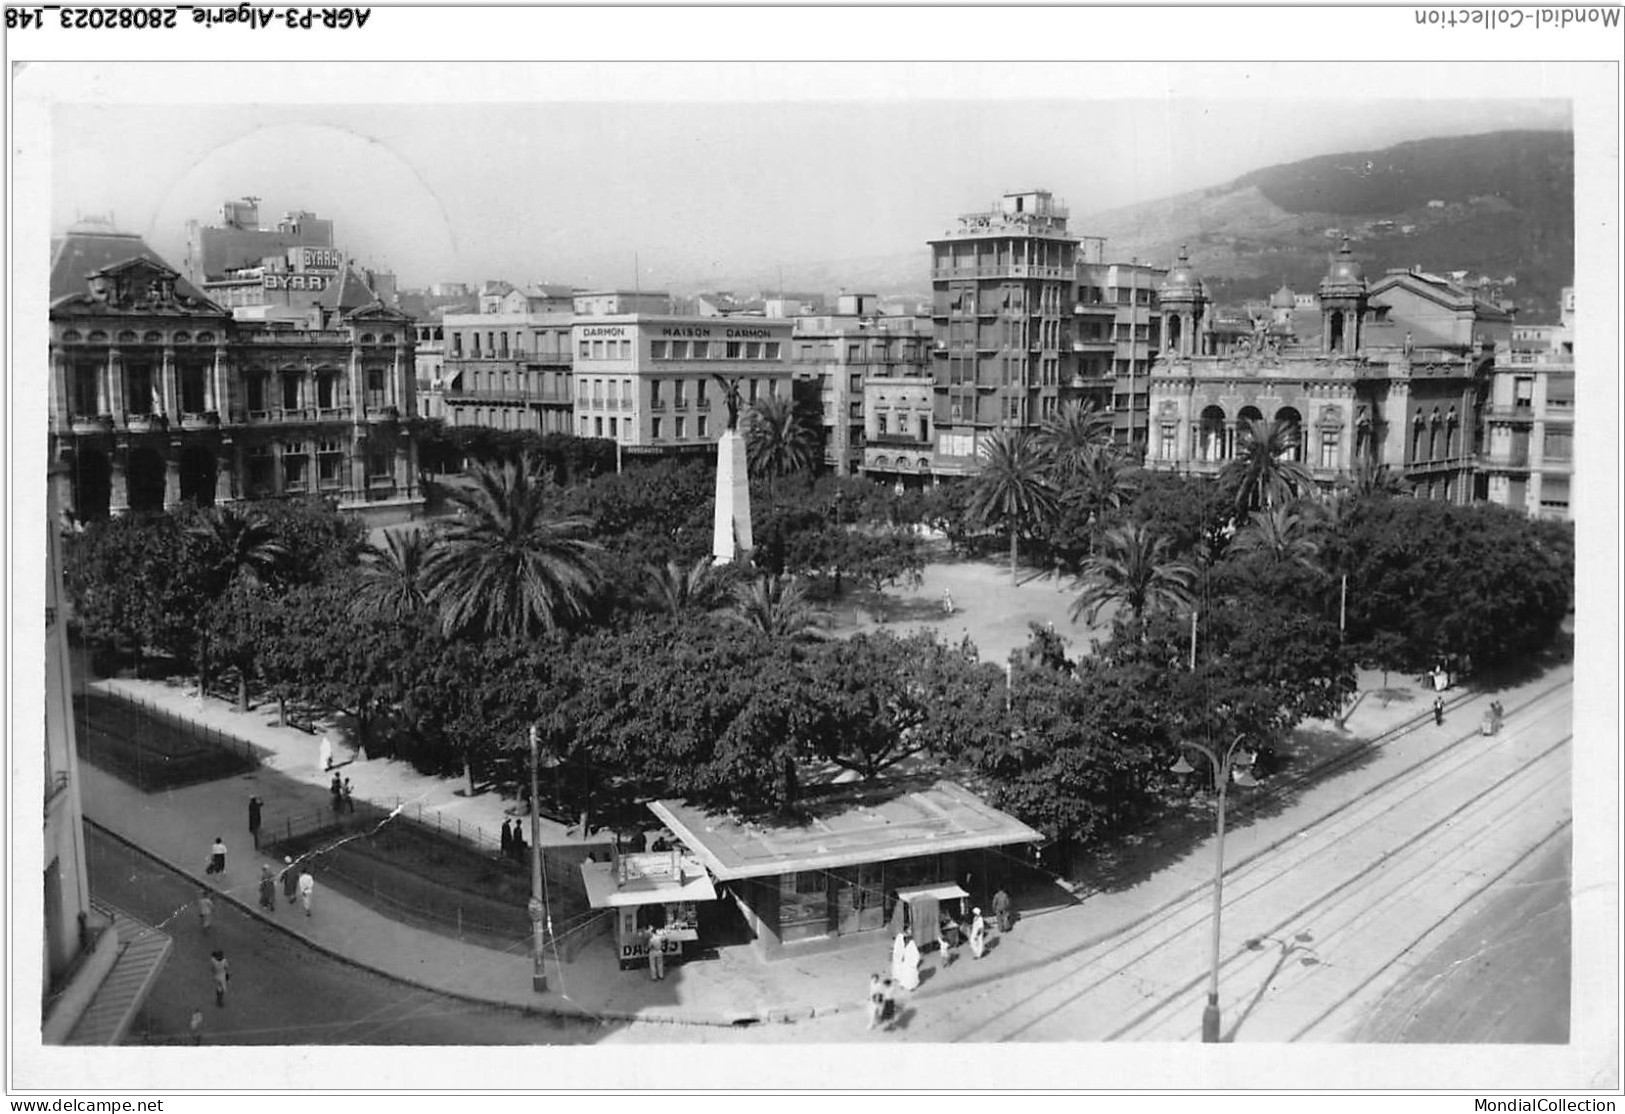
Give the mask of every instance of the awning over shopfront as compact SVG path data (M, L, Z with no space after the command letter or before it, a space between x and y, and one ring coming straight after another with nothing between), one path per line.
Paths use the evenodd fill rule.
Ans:
M922 898L940 902L969 897L968 893L955 883L899 888L896 892L899 900L911 903Z
M714 900L717 896L710 877L697 861L680 857L673 853L654 853L643 855L625 855L613 862L583 862L581 869L590 907L603 908ZM657 860L676 863L675 869L648 869L638 860Z

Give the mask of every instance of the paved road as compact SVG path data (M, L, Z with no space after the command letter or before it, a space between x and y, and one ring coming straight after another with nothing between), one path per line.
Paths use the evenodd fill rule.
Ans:
M1570 1030L1572 924L1570 911L1571 831L1566 832L1507 878L1504 891L1454 930L1381 1000L1353 1037L1361 1042L1399 1042L1568 1043Z
M1460 722L1427 728L1406 740L1411 756L1385 782L1303 828L1293 838L1226 874L1220 990L1225 1039L1257 1042L1399 1039L1437 1041L1562 1039L1537 1018L1567 1010L1567 938L1530 932L1525 919L1543 911L1567 919L1567 892L1533 894L1523 882L1531 870L1550 872L1549 854L1568 839L1572 692L1566 685L1510 712L1505 731L1487 739ZM1006 975L934 992L929 976L894 1032L867 1039L916 1041L1197 1040L1207 983L1212 908L1210 894L1199 894L1139 930L1093 947L1048 954L1040 935L1021 926L977 964ZM1466 942L1497 940L1515 956L1545 957L1521 977L1509 971L1492 992L1463 975L1390 1036L1361 1035L1362 1024L1397 1008L1402 987L1429 983L1441 965L1461 956ZM797 1039L863 1040L862 1018L839 1015L795 1025ZM787 1039L772 1029L745 1034L694 1034L691 1040ZM1478 936L1456 936L1465 922Z
M87 861L94 894L171 933L175 946L133 1030L128 1043L187 1041L192 1010L204 1013L203 1038L207 1044L318 1045L581 1044L599 1042L610 1029L479 1006L403 985L329 957L219 900L212 930L203 933L194 903L198 890L183 878L94 829L87 827ZM215 947L225 950L233 974L226 1007L215 1007L207 957ZM290 915L285 904L276 915Z

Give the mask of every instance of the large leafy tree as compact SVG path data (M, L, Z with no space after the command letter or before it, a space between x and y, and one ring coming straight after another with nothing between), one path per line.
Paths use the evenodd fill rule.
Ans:
M424 569L429 597L439 609L443 629L450 635L520 637L568 625L585 615L600 581L600 547L577 536L588 526L584 520L554 518L547 483L531 466L507 463L494 467L478 466L469 474L473 485L450 495L463 514L443 528Z
M1081 615L1091 626L1108 603L1126 611L1137 628L1149 612L1186 607L1193 601L1197 571L1185 562L1168 559L1168 540L1135 522L1105 531L1096 552L1083 562L1077 581L1080 590L1069 612L1075 622Z
M942 758L957 755L977 744L996 719L997 701L1003 690L996 668L975 665L926 631L903 638L882 631L816 646L804 659L810 706L816 710L815 749L826 760L871 779L914 756Z
M1271 561L1292 564L1313 571L1319 571L1319 544L1312 538L1310 526L1301 512L1293 505L1278 505L1267 510L1253 511L1245 525L1236 534L1231 544L1231 551L1238 554L1259 554Z
M972 521L984 527L1002 525L1010 534L1010 561L1012 584L1018 583L1018 540L1021 532L1034 533L1048 521L1056 505L1056 493L1049 480L1047 455L1038 437L1025 430L999 430L983 442L979 472L974 477L967 511Z
M1248 419L1240 429L1238 454L1221 472L1220 483L1230 495L1237 514L1242 517L1256 510L1272 508L1315 490L1313 479L1305 465L1289 458L1294 438L1301 436L1293 424L1272 420Z
M765 477L774 485L779 477L814 469L819 459L819 435L805 410L794 403L789 397L773 395L760 398L743 418L748 467L751 474Z
M217 594L239 581L253 587L267 586L278 580L281 573L292 561L289 545L278 535L269 518L254 509L246 509L233 505L222 505L200 512L186 530L196 547L196 560L204 578L202 587Z

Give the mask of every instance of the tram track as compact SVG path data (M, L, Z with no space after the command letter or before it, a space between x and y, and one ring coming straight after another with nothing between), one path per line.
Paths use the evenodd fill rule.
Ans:
M1525 744L1517 731L1486 738L1475 732L1461 736L1404 767L1350 799L1226 869L1227 909L1291 877L1314 878L1318 859L1344 849L1350 838L1379 829L1399 812L1446 790L1467 794L1467 800L1427 826L1425 832L1450 823L1493 785L1482 784L1486 760L1500 754L1515 767L1500 782L1526 777L1530 767L1567 744L1562 739L1533 755L1514 753ZM1024 964L1023 969L1042 968L1056 975L1049 987L981 1020L956 1040L1010 1039L1019 1036L1072 1003L1119 980L1132 980L1134 971L1163 949L1183 949L1174 954L1201 954L1192 940L1211 925L1206 886L1198 887L1109 936ZM1567 681L1538 692L1512 709L1509 718L1537 709L1556 710L1573 699ZM1343 885L1295 903L1292 921L1342 889ZM1363 877L1393 858L1406 844L1385 851L1358 873ZM1422 723L1412 723L1382 739L1383 746L1411 736ZM1070 970L1055 974L1056 964L1070 960ZM1185 985L1166 995L1172 999L1190 991ZM1136 1024L1132 1020L1111 1035L1126 1034ZM1154 1001L1137 1018L1161 1007ZM1419 832L1406 841L1410 845L1424 837ZM1028 1018L1010 1028L1019 1013ZM1324 777L1326 763L1315 772ZM1046 1001L1038 1015L1031 1011Z
M1283 941L1292 928L1316 918L1346 917L1329 932L1314 936L1314 951L1330 951L1338 936L1354 932L1391 911L1392 904L1407 900L1463 855L1478 849L1477 839L1487 826L1478 821L1569 778L1566 749L1573 736L1565 736L1542 751L1527 765L1515 769L1496 782L1490 792L1475 795L1317 897L1248 935L1250 939ZM1154 1024L1171 1012L1185 1007L1189 1018L1197 1015L1190 1005L1209 976L1205 970L1163 996L1159 1002L1107 1035L1106 1039L1134 1039L1136 1035L1151 1036ZM1232 954L1220 964L1221 983L1267 961L1259 953L1249 950ZM1373 894L1367 884L1380 876L1387 891ZM1185 1040L1199 1034L1199 1026L1193 1025L1180 1034ZM1274 980L1261 980L1264 987ZM1393 959L1381 966L1392 967Z

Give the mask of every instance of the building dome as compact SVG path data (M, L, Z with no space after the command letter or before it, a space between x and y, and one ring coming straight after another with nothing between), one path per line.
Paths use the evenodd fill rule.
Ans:
M1363 285L1365 280L1363 268L1351 251L1349 241L1345 236L1339 251L1322 283L1323 286L1340 286Z
M1169 271L1159 287L1159 293L1163 299L1186 297L1200 297L1202 293L1202 281L1191 266L1186 249L1183 245L1176 265Z
M1270 297L1269 305L1273 309L1293 309L1296 304L1296 296L1288 286L1284 285Z

